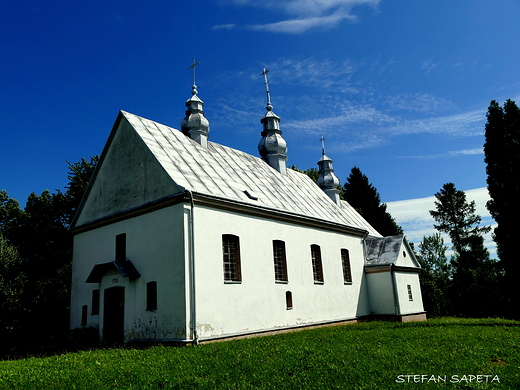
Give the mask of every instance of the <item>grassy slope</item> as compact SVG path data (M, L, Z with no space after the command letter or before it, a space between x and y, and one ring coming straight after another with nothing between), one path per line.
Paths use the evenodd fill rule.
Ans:
M336 389L471 388L520 389L520 322L501 320L467 320L443 318L421 323L402 324L377 322L355 325L322 328L272 336L180 348L158 346L143 350L131 349L113 349L86 351L44 358L35 358L0 362L0 389L101 389L105 388L146 389L178 388L183 389L203 388L226 389L292 389L317 388ZM396 383L398 376L408 374L446 376L448 382ZM478 383L476 379L463 381L463 375L485 375L498 375L500 382ZM450 383L453 375L458 375L459 383Z

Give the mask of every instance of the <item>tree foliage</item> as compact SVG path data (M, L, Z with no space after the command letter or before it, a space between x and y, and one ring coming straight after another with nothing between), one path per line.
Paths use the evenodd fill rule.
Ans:
M435 233L432 235L423 237L422 241L419 245L419 250L417 258L421 266L420 279L424 307L429 316L443 316L452 314L451 309L451 300L450 295L452 280L452 265L450 264L446 255L446 247L443 239L440 233Z
M349 176L344 186L344 198L383 236L389 236L401 234L403 233L402 227L398 226L393 218L387 211L387 205L381 202L380 195L375 187L369 181L367 176L363 174L358 167L353 167Z
M0 288L3 292L0 296L0 308L3 313L11 313L2 317L0 324L0 337L18 348L53 343L67 336L69 316L72 251L73 238L68 228L99 158L94 157L89 161L82 159L79 163L69 164L69 182L65 192L52 193L46 189L41 195L29 194L24 210L21 210L18 202L8 196L6 191L0 191Z
M486 140L484 146L488 189L491 199L487 204L489 212L498 224L493 233L493 238L497 245L497 252L505 273L506 290L505 295L511 300L510 305L511 312L516 312L520 304L520 287L516 280L520 272L520 263L517 258L516 240L520 231L520 209L517 204L520 197L520 110L514 101L507 100L502 108L494 99L488 109L485 130Z
M304 170L299 169L296 165L293 165L292 164L291 169L301 173L303 173L310 177L316 184L318 179L319 175L319 172L317 168L311 168Z
M468 202L464 191L457 190L453 183L446 183L440 191L435 194L436 199L435 204L436 210L430 210L430 213L437 223L433 226L440 232L447 233L451 239L454 255L451 260L453 268L453 280L451 294L455 314L474 316L488 315L496 307L498 296L495 290L498 276L496 263L490 260L488 252L484 245L484 240L482 234L489 232L490 228L486 226L480 228L481 217L475 213L475 201Z

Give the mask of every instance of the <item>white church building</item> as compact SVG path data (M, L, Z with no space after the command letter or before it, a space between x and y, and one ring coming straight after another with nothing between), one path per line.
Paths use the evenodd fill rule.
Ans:
M306 175L286 167L287 149L279 124L281 119L274 114L264 68L268 102L259 144L259 157L209 141L209 121L204 117L203 104L194 85L180 130L122 111L118 115L86 193L71 226L74 236L71 312L71 329L96 329L104 342L155 341L194 342L323 324L355 321L371 317L394 318L401 321L426 320L418 275L420 267L403 235L383 238L352 206L339 198L338 179L333 172L331 159L323 151L320 160L318 185Z

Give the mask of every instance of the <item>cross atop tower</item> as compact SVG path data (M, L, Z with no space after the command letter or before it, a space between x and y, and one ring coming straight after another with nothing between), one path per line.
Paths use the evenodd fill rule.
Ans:
M186 69L193 69L193 82L192 93L193 95L197 94L196 77L196 66L200 64L200 62L196 62L194 57L193 59L192 57L192 64Z
M326 138L322 135L320 139L318 140L321 141L322 145L322 155L325 155L325 144L324 142Z
M273 107L270 100L269 82L267 76L270 71L268 70L264 67L263 70L263 72L259 75L264 76L264 81L266 88L267 100L267 104L266 108L268 111L272 111Z

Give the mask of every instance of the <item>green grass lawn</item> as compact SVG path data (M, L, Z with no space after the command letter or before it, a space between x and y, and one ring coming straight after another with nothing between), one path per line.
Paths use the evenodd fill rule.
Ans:
M461 319L443 318L408 324L379 322L321 328L278 335L184 347L155 346L143 350L130 348L91 350L41 358L31 358L0 362L0 389L291 389L414 389L418 388L481 389L520 389L520 322L494 319Z

